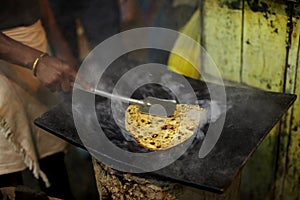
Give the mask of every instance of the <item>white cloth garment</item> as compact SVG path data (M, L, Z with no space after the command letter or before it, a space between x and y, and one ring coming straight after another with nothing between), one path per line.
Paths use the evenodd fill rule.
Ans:
M20 171L27 167L32 170L35 177L40 177L48 184L47 178L39 168L38 159L59 152L64 151L67 144L60 139L45 132L34 125L33 120L48 110L50 106L58 102L58 97L39 84L41 83L33 76L32 71L19 66L13 65L0 60L0 175ZM20 42L44 52L47 50L47 42L45 33L40 21L28 27L20 27L2 32L12 38Z

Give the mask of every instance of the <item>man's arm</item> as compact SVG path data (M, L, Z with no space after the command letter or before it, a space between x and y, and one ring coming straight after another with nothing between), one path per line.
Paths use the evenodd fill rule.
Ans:
M0 58L5 60L11 63L15 64L31 69L34 61L42 52L36 50L10 38L1 32L0 33Z
M76 76L76 72L66 63L56 58L47 55L41 58L38 62L36 68L36 75L40 82L51 90L54 91L58 91L62 90L66 92L70 90L71 87L70 82L74 81ZM43 52L39 51L35 49L18 42L8 37L0 31L0 58L14 64L16 64L29 69L32 70L33 65L36 60Z

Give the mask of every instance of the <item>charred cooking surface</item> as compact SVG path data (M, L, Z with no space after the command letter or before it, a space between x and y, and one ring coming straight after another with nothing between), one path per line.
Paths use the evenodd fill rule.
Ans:
M101 127L109 140L119 147L125 150L133 152L147 152L151 151L140 146L130 135L125 128L117 124L115 121L116 120L112 114L111 105L111 100L98 96L96 96L95 104L98 120ZM132 98L138 99L142 99L148 97L146 96L151 96L164 99L174 99L175 97L173 96L171 91L158 84L148 84L142 87L141 87L133 93ZM61 108L53 108L58 112L58 116L63 115L63 112L67 114L69 120L66 122L58 120L52 123L55 124L60 124L59 127L61 127L60 132L65 133L67 128L65 125L70 124L74 127L74 123L69 121L72 119L71 100L71 96L66 96L65 101ZM201 134L199 133L205 132L206 127L201 127L203 128L197 130L196 134ZM72 134L69 138L75 139L76 143L81 141ZM49 117L46 114L40 118ZM125 113L121 120L124 121L125 117ZM78 106L84 106L83 104ZM51 127L51 124L47 125ZM85 94L88 95L93 95L91 94ZM105 88L109 90L111 89ZM198 137L195 139L199 139ZM198 141L194 141L195 143ZM126 104L125 107L126 110ZM76 130L73 131L76 132Z
M231 87L226 87L227 101L227 106L231 108L227 110L225 124L222 134L213 150L202 160L197 156L203 140L196 140L193 145L185 155L169 166L155 172L144 174L140 176L156 176L164 179L171 180L216 192L223 192L225 188L229 185L245 163L263 139L275 124L287 110L296 98L294 95L266 92L253 89L247 89ZM65 102L55 107L40 117L35 122L38 126L76 145L84 148L75 129L72 117L70 101L66 100ZM110 112L106 112L110 101L103 98L96 98L96 105L98 118L108 137L117 145L130 151L146 151L128 138L124 138L124 132L116 124L112 118ZM156 85L150 85L140 89L133 95L137 98L149 93L154 96L172 98L168 92L162 92L163 87ZM188 79L192 86L199 100L206 100L210 98L207 88L205 83L196 80ZM151 91L159 91L156 93L151 93ZM212 87L218 88L218 86L212 85ZM167 96L158 96L163 94ZM199 101L200 104L204 101Z

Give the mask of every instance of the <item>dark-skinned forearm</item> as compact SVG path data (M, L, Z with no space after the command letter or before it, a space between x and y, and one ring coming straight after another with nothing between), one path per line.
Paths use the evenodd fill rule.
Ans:
M1 59L5 60L11 63L19 65L29 69L32 69L33 64L35 60L42 52L39 51L14 40L10 38L1 32L0 33L0 59Z

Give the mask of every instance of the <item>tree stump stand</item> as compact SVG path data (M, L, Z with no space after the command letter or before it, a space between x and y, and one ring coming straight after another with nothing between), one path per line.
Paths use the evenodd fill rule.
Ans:
M236 178L229 188L222 194L217 194L192 187L173 182L159 180L155 178L142 178L130 173L125 173L120 176L118 172L103 164L93 159L93 163L97 186L99 194L101 200L105 200L109 199L116 200L186 200L234 200L240 199L240 175Z

